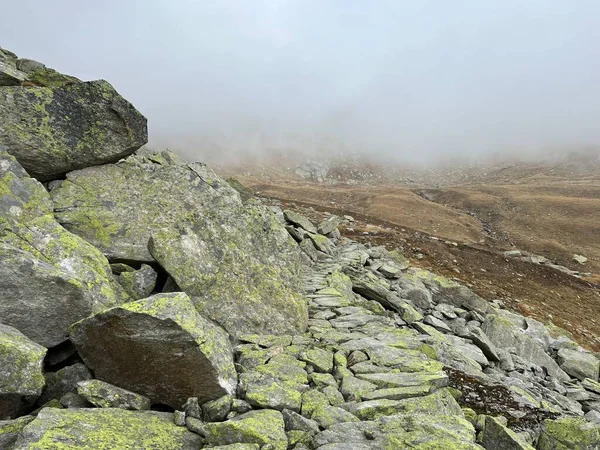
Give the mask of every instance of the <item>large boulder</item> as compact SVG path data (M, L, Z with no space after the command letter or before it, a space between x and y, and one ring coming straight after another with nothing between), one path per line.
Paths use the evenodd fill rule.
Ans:
M233 352L226 333L219 327L198 314L187 295L183 293L160 294L103 311L74 324L71 329L71 338L88 367L94 371L96 378L149 397L153 403L167 405L175 409L180 408L189 397L196 397L203 403L235 392L237 381L233 360Z
M58 83L58 87L32 86L5 86L0 88L0 145L5 145L31 175L43 181L55 179L72 170L116 161L134 152L147 142L147 120L105 80L88 82L75 82L65 85ZM41 73L39 84L57 85L56 83L44 82L45 73Z
M28 450L32 449L45 450L57 449L68 450L126 449L131 450L159 449L164 450L196 450L202 448L202 438L183 427L176 426L173 422L173 414L150 411L142 411L136 412L113 408L91 409L70 409L44 408L33 421L24 428L14 445L13 450Z
M149 246L151 253L173 278L179 287L191 296L198 311L221 325L234 337L250 333L273 334L294 334L305 330L308 319L306 300L301 294L300 257L298 247L277 218L268 208L258 205L250 204L246 207L207 210L190 223L163 229L152 235Z
M11 418L20 412L26 406L34 402L41 394L45 381L42 371L43 361L46 354L46 349L32 341L13 327L0 324L0 420Z
M587 378L596 381L598 380L600 368L600 360L592 354L582 351L567 349L567 348L558 350L558 360L562 369L572 376L582 381Z
M0 322L14 327L36 342L46 347L54 346L66 340L68 327L73 323L104 307L115 305L128 299L114 279L107 260L98 250L84 240L66 230L54 220L52 203L44 187L37 181L29 177L15 159L0 149L0 262Z
M150 262L154 261L148 250L148 242L151 235L159 230L185 221L210 209L242 206L238 193L204 164L180 164L171 152L163 152L163 154L134 155L116 164L88 168L67 174L67 179L53 188L51 194L55 207L55 216L65 227L93 244L112 260L121 260Z
M597 450L600 446L600 425L589 422L582 418L576 418L568 417L557 420L547 420L543 423L537 446L538 450Z

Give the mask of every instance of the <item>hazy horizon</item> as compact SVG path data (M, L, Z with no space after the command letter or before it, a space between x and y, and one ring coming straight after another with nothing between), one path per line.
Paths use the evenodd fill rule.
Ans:
M530 156L600 147L600 3L592 1L466 1L378 2L340 1L126 1L84 2L60 0L51 3L28 0L4 5L0 23L0 45L24 58L36 59L57 70L85 79L107 79L149 119L150 146L171 148L193 158L211 153L233 158L237 153L259 154L272 148L313 155L329 152L425 162L443 159L469 160L489 155Z

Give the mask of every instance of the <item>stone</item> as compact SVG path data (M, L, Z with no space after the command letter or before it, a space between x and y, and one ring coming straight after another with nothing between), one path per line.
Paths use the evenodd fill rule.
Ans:
M379 272L387 278L391 279L398 278L401 274L402 269L392 261L389 261L382 264L378 269Z
M424 320L424 323L428 324L432 326L438 330L444 333L451 333L452 331L450 328L444 321L437 318L431 315L427 315Z
M206 403L202 405L203 420L206 422L216 422L225 420L231 409L232 402L234 397L230 395L226 395L219 398Z
M338 228L341 219L337 216L333 215L327 218L318 224L317 230L320 234L324 235L328 235Z
M411 324L415 322L419 322L423 320L423 315L409 304L405 303L400 306L400 311L401 317L407 324Z
M287 450L287 437L284 430L285 425L281 412L272 410L258 410L246 413L224 422L217 422L204 424L203 429L207 443L212 446L226 445L238 443L251 443L258 444L263 448L268 445L274 450Z
M185 416L197 419L202 419L203 414L197 397L189 397L185 403L182 407L185 413Z
M336 387L332 386L327 386L324 388L322 388L322 392L326 395L328 402L333 406L338 406L342 404L346 401L343 395Z
M122 261L155 262L148 249L148 243L152 234L164 228L193 219L194 215L202 215L207 209L243 207L237 192L205 165L200 163L180 164L173 162L169 151L161 154L134 155L117 163L83 169L68 173L66 179L51 189L50 194L54 203L55 217L70 231L82 237L99 249L111 260Z
M13 418L27 406L31 405L41 395L45 382L42 370L46 349L32 341L13 327L0 324L0 419Z
M366 394L377 389L376 385L368 381L357 378L353 376L343 376L340 386L340 391L348 401L353 401L359 400Z
M383 399L394 400L401 400L409 398L427 395L432 391L432 387L427 384L422 385L379 389L366 393L362 396L362 400L366 401Z
M72 450L122 449L135 450L155 449L168 450L195 450L202 447L202 437L174 424L172 414L150 411L131 411L115 408L69 409L45 408L39 412L38 416L23 429L16 441L12 450L28 450L32 449L47 450L57 449Z
M358 422L359 420L356 416L340 407L334 406L327 406L318 408L312 413L311 418L317 422L320 428L324 429L328 428L337 423L348 422Z
M600 394L600 382L587 378L586 378L581 382L581 386L587 390L597 394Z
M78 363L65 367L55 372L49 372L45 374L46 382L46 386L37 404L44 404L53 399L58 400L68 393L76 392L79 382L91 379L92 375L90 371L84 364Z
M7 50L0 48L0 86L19 86L26 78L26 74L16 67L17 57L15 54Z
M443 387L448 385L448 376L442 371L435 373L374 373L356 374L356 377L370 382L382 388L391 388L417 386L426 386L433 388Z
M221 208L206 211L191 224L163 229L153 234L149 244L151 253L174 279L184 292L190 295L198 312L218 323L235 338L248 333L271 334L295 334L303 332L307 328L308 316L306 300L301 293L301 263L299 249L272 212L268 208L258 205L247 205L242 208Z
M147 120L106 81L100 80L59 87L3 87L0 91L0 115L3 119L0 125L0 145L4 145L7 149L33 177L43 181L56 179L73 170L113 162L131 154L147 142Z
M244 185L238 180L234 178L230 177L225 180L229 185L239 193L241 199L244 203L254 197L254 193L252 189Z
M299 430L309 432L319 432L319 426L317 422L311 419L305 417L295 412L290 410L285 409L281 411L285 425L285 431L295 430Z
M59 401L61 405L65 408L89 408L95 406L85 399L86 398L74 392L68 392L61 397Z
M289 210L284 210L284 217L286 221L292 224L305 230L310 233L317 233L317 229L314 225L309 219L302 215L296 212Z
M580 380L587 378L597 381L599 376L600 364L600 360L595 356L586 352L567 349L560 349L558 352L558 361L562 369L570 375Z
M13 157L2 151L0 146L0 261L0 322L15 327L30 339L47 348L56 346L66 340L68 327L73 323L103 308L113 306L129 298L114 279L107 260L97 249L81 238L68 232L54 220L53 205L44 187L37 181L29 177Z
M125 271L121 272L118 279L119 282L127 294L134 300L138 300L150 296L155 287L157 279L157 273L152 267L146 264L143 264L139 270Z
M541 345L528 335L522 332L511 320L497 314L489 314L482 326L482 330L496 347L508 349L509 348L514 348L519 356L529 362L545 368L550 375L562 381L568 381L571 379L544 350Z
M32 421L34 420L34 416L23 416L13 420L0 420L0 448L9 450L12 449L12 446L21 432L24 427Z
M556 420L545 420L542 425L540 435L537 446L537 450L596 450L600 445L600 425L589 422L582 418L564 418Z
M521 437L511 430L509 429L496 418L489 416L485 416L484 428L478 437L478 442L487 450L535 450L534 447L525 442Z
M299 354L299 360L304 361L314 367L317 372L326 373L330 373L333 369L333 353L329 351L317 348L304 351Z
M99 380L87 380L78 382L77 392L88 401L97 407L106 408L118 408L132 410L149 410L151 405L150 399L146 397Z
M325 407L330 406L327 396L321 392L315 389L310 389L302 393L302 399L301 414L305 417L310 418L316 409Z
M94 371L96 378L149 397L153 403L166 404L177 410L190 396L197 397L203 403L234 392L237 385L237 376L233 362L233 352L226 333L219 327L197 313L188 296L183 293L156 294L146 299L128 303L96 314L71 326L71 338L87 366Z

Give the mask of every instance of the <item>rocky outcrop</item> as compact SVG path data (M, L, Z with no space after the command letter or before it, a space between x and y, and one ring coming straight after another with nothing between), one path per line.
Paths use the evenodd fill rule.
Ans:
M164 404L177 409L192 395L204 402L235 392L237 378L233 363L232 351L225 332L198 314L187 296L182 293L169 294L159 294L140 301L132 302L96 314L73 325L70 336L87 366L91 368L98 379L147 396L155 404Z
M0 261L0 322L13 326L36 342L47 347L55 346L66 339L67 329L71 324L104 307L115 305L128 298L113 278L106 258L89 243L66 230L54 220L52 203L44 187L37 181L29 177L12 156L0 150Z
M25 407L29 406L41 395L45 382L42 372L43 360L46 354L46 349L30 340L16 329L0 324L0 420L7 418L12 418L17 414L22 413Z
M101 80L82 83L76 83L62 87L27 87L17 86L0 88L0 145L4 145L9 153L13 155L31 175L43 181L55 179L72 170L116 161L134 152L147 141L146 119L107 82Z
M12 450L49 449L63 448L68 449L91 450L106 448L140 450L154 448L168 450L196 450L202 446L202 438L183 427L179 427L173 424L173 414L150 411L132 412L114 408L91 409L71 409L43 408L35 419L22 430Z

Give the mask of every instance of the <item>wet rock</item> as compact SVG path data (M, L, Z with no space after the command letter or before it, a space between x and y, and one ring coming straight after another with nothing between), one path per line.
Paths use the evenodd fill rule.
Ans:
M31 405L41 394L45 381L42 371L44 358L46 354L46 349L32 341L13 327L0 324L0 420L14 417L21 412L27 406Z
M149 397L153 403L167 404L176 410L191 396L198 397L201 403L235 392L237 378L233 363L233 354L226 332L198 314L187 296L183 293L160 294L98 313L73 325L71 329L71 338L85 362L94 372L97 378Z
M32 340L48 348L59 344L66 340L69 325L100 309L111 306L128 299L114 279L107 261L101 253L86 241L68 232L54 220L52 203L44 187L37 181L29 177L15 159L0 149L0 251L0 322L16 328Z
M0 129L0 141L31 175L43 181L57 179L69 171L116 161L134 152L147 141L147 120L107 82L100 80L57 87L3 87L0 91L0 115L3 119Z
M286 450L287 446L287 437L284 430L284 422L282 414L278 411L270 410L259 410L249 412L224 422L206 423L203 427L207 443L212 446L225 445L240 443L251 443L258 444L262 447L267 445L274 450Z
M118 408L132 410L147 410L151 408L150 400L146 397L110 384L99 380L87 380L78 382L77 392L88 401L97 407L106 408Z
M195 450L202 447L202 438L183 427L179 427L174 424L172 414L147 411L128 411L116 408L68 409L44 408L33 421L24 428L14 445L13 450L46 449L59 449L96 450L100 448L116 448L138 450L157 448L168 450Z

